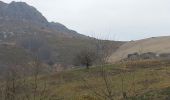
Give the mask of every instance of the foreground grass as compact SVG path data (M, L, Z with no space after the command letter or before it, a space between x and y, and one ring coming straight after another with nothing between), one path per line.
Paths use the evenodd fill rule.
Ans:
M103 67L105 72L107 76L107 80L109 84L109 87L112 91L114 100L123 100L123 93L126 93L127 98L125 99L132 100L169 100L170 96L170 66L167 64L161 62L149 61L145 62L141 61L143 62L130 62L124 64L110 65L106 65ZM56 73L49 75L44 76L40 76L38 80L38 91L43 91L45 85L46 88L44 94L49 96L43 99L40 99L40 95L36 97L36 99L34 100L110 100L108 99L102 98L102 97L97 94L99 94L104 96L107 90L106 86L101 73L101 66L97 66L99 67L93 67L89 70L85 69L77 69L69 71L65 71ZM29 79L28 83L33 81L31 80L33 79ZM30 99L33 100L35 99Z
M163 65L159 66L154 66L150 67L149 65L144 67L144 68L140 67L136 68L130 66L116 65L108 65L103 67L107 73L107 76L109 83L114 95L114 99L118 100L123 98L122 97L122 92L126 92L128 99L140 100L139 97L143 100L164 100L167 95L166 93L162 94L161 90L162 91L169 89L170 85L170 67L168 66ZM104 99L94 93L96 92L103 95L103 91L107 90L102 77L101 78L100 67L95 67L88 70L84 69L80 69L71 71L67 71L58 73L43 77L43 79L47 80L49 87L49 92L52 93L57 94L55 95L62 98L65 100L102 100ZM153 95L148 95L151 94Z

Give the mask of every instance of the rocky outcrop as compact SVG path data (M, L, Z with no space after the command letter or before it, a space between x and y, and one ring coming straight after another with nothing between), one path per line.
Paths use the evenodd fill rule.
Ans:
M59 36L60 38L60 36L68 38L90 38L86 36L78 33L75 31L69 29L65 26L57 22L48 22L46 18L35 8L29 5L24 2L14 2L14 1L8 4L1 1L0 4L0 28L2 27L4 28L0 30L4 30L6 31L8 27L8 30L10 30L14 28L18 31L17 32L21 29L22 29L22 32L29 30L29 31L33 29L44 30L47 32L50 32L55 34ZM6 29L4 29L5 27Z

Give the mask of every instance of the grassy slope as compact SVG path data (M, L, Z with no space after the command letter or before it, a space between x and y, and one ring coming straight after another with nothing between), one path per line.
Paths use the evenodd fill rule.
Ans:
M136 62L129 62L122 64L109 65L105 65L104 68L107 73L107 77L109 80L111 85L109 85L112 90L113 90L114 98L116 100L122 100L122 78L123 80L123 91L126 92L129 100L169 100L170 96L169 94L170 88L170 64L169 62L161 61L140 61ZM42 100L48 100L48 96L54 98L49 100L52 100L59 100L55 98L64 98L61 100L105 100L95 95L94 91L99 93L99 94L103 95L103 94L102 90L106 91L106 88L104 84L104 81L101 76L100 69L102 67L93 67L89 70L83 69L81 68L62 72L58 72L48 75L44 75L39 77L38 81L38 92L43 91L45 85L45 94L48 95L47 98ZM35 78L31 77L27 79L25 84L27 84L26 90L30 91L30 93L33 93L31 84L34 84L34 79ZM35 100L40 100L38 95ZM19 92L19 94L23 93L25 92ZM21 88L22 90L25 88ZM22 86L21 84L18 85ZM28 84L31 83L30 85Z
M118 100L122 98L122 87L121 83L123 77L123 91L125 91L130 100L134 99L135 100L167 100L166 98L168 97L170 89L169 90L170 84L170 67L165 67L165 65L160 66L156 64L156 67L154 63L160 63L156 61L157 62L151 62L147 64L145 63L147 62L139 62L141 63L139 64L144 63L145 67L139 67L135 66L136 64L137 63L130 65L126 66L126 68L119 65L109 65L105 66L105 70L109 73L108 77L111 81L112 87L112 89L115 95L114 96L115 99ZM69 71L53 74L49 76L42 77L40 81L46 80L48 85L48 92L55 97L60 97L65 99L63 100L104 100L102 99L97 97L92 91L96 91L99 93L103 94L103 93L99 91L106 89L102 79L99 73L100 69L96 67L89 69L89 71L84 69L80 69ZM88 84L88 88L87 88L85 84ZM84 78L87 81L83 81ZM136 67L132 67L132 65L134 66Z
M160 37L156 37L150 38L134 41L130 41L126 43L121 46L120 47L116 52L114 52L110 58L110 62L113 62L118 61L123 58L126 58L128 54L135 53L133 52L143 53L150 52L154 52L159 54L160 53L170 53L170 46L168 45L167 45L170 41L170 36L164 36Z

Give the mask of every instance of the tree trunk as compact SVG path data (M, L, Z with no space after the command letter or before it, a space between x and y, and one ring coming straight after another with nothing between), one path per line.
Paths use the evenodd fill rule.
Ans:
M89 69L89 64L87 62L86 67L86 69Z

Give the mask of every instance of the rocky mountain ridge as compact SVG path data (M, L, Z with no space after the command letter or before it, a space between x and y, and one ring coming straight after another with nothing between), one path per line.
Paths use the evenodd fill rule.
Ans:
M14 2L14 1L8 4L1 1L0 4L0 21L2 24L1 23L0 28L4 26L5 27L11 25L11 29L13 27L17 29L17 27L22 28L24 31L24 28L36 28L40 30L44 30L49 32L54 33L57 35L64 35L66 37L72 37L70 38L76 37L81 38L79 37L87 38L87 36L82 35L78 33L75 31L69 29L65 26L57 22L48 22L46 18L35 8L29 5L24 2ZM4 25L7 24L6 26ZM25 24L27 25L24 25Z

